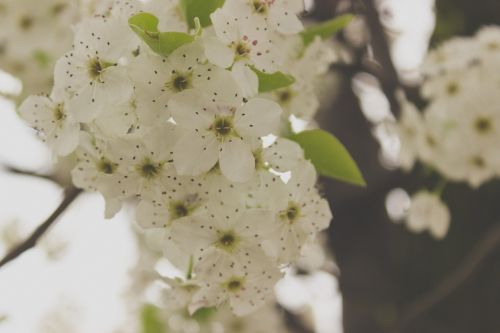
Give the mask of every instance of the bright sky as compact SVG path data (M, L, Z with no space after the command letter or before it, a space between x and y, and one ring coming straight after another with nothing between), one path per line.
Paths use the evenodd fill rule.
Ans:
M124 322L124 304L119 298L127 282L127 270L134 261L135 255L135 244L124 213L111 221L103 220L103 202L97 195L85 194L71 207L50 233L54 242L68 242L69 246L61 259L56 261L50 261L40 248L30 251L0 271L0 314L5 315L9 318L0 325L0 333L29 333L40 332L37 328L38 322L49 312L58 312L56 307L72 306L80 310L77 314L78 325L75 326L75 333L102 332L110 332L119 323ZM61 190L49 182L26 177L8 175L2 172L0 176L0 226L17 219L21 224L21 230L28 232L43 221L58 205L61 197ZM47 151L33 136L31 132L17 117L11 108L3 102L0 106L0 163L7 163L29 169L39 169L50 160Z

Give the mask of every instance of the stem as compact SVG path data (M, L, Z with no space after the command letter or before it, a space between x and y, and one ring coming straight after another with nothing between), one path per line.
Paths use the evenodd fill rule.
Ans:
M187 280L193 279L192 278L192 274L193 270L194 260L193 256L191 255L189 259L188 271L186 275Z
M363 2L366 16L366 21L370 31L371 37L371 45L373 49L374 55L380 64L381 68L379 79L383 90L390 103L391 109L396 117L397 118L401 111L401 107L396 95L398 88L402 87L398 74L393 62L388 41L386 37L384 28L380 20L380 17L375 5L375 0L367 0Z
M30 237L18 245L8 252L6 256L0 261L0 268L11 261L15 259L23 253L28 250L32 248L36 245L39 240L58 219L60 216L78 196L83 190L71 187L66 189L64 198L62 202L46 221L39 226L31 235Z
M44 179L54 182L58 183L54 176L45 174L40 174L32 171L21 169L11 166L3 166L3 167L6 171L14 174L32 177Z

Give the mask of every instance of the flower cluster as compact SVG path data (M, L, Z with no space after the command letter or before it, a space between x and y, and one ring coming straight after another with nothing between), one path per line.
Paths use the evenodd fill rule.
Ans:
M190 316L186 314L186 308L193 296L199 290L200 286L189 282L184 282L177 280L170 280L171 289L165 290L162 294L162 319L166 325L168 332L181 333L195 333L199 332L214 333L232 332L251 333L264 333L268 332L283 333L288 332L284 324L284 320L273 304L269 304L250 314L242 317L233 314L228 306L221 306L216 312L214 308L204 308L200 309Z
M473 38L454 38L429 53L422 67L423 81L421 92L428 104L421 110L402 97L402 112L397 128L401 143L399 158L403 169L411 169L417 160L440 173L447 181L467 183L475 189L484 183L500 176L500 110L497 106L500 101L500 81L495 73L500 63L500 28L493 26L482 28ZM418 207L410 210L407 224L412 231L422 231L427 228L435 238L441 238L446 234L450 220L449 210L443 205L436 193L421 192L412 199L412 207Z
M33 0L0 0L0 68L20 79L23 85L23 95L27 96L32 93L49 92L53 82L52 80L55 61L71 47L72 38L71 25L77 22L81 15L80 7L89 8L90 1L58 0L47 0L43 1Z
M329 225L332 217L329 206L315 188L317 173L299 145L285 138L292 117L310 120L319 105L312 88L335 59L335 53L319 37L306 44L299 34L303 27L297 16L302 10L302 1L229 0L210 14L210 21L201 28L197 19L193 28L175 0L159 0L146 2L117 1L102 15L85 19L75 27L74 47L56 62L54 79L55 84L50 96L31 96L21 106L20 113L52 148L55 156L75 155L78 161L72 172L74 185L88 190L101 192L106 201L106 217L113 216L127 199L137 200L136 219L142 227L162 234L164 255L179 268L189 272L189 283L198 285L186 304L191 313L201 308L227 305L236 315L246 315L256 310L271 297L274 285L281 277L280 268L298 259L304 245ZM263 81L278 76L289 82L278 87L264 89ZM139 16L145 20L138 23L134 20Z
M499 64L500 48L500 29L496 27L485 27L475 37L452 39L430 53L423 67L424 79L421 94L430 102L421 114L411 103L404 103L403 113L399 124L402 143L401 155L402 165L406 168L411 168L417 159L434 168L450 181L465 181L475 188L500 175L500 149L498 143L500 139L500 111L497 107L500 97L500 82L494 74Z

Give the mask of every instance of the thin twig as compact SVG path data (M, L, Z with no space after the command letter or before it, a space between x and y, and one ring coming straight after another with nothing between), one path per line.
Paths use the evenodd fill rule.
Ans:
M396 96L398 89L403 87L400 81L399 76L393 62L388 41L387 40L384 28L381 22L379 14L375 5L375 0L365 0L364 5L367 25L369 26L371 44L375 58L379 63L381 67L378 77L383 90L387 97L394 115L398 117L401 111L401 107Z
M408 326L411 322L431 309L448 296L470 278L487 256L500 246L500 223L498 223L486 232L484 237L479 241L466 257L462 264L441 281L435 288L427 292L414 302L408 306L394 326L393 332L400 332L404 327Z
M42 224L32 233L30 237L18 245L13 248L0 262L0 268L9 262L15 259L23 253L28 250L34 247L40 239L68 207L78 196L81 192L83 191L74 187L69 187L71 188L66 189L63 201L61 203L57 208L46 221Z
M7 166L3 166L3 169L10 173L31 177L39 178L48 180L54 182L58 183L58 181L54 176L47 174L43 174L37 173L33 171L21 169L16 167L5 165Z

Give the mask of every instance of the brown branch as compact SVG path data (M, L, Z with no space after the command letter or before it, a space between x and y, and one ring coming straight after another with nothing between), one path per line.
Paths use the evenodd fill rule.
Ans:
M36 173L36 172L28 170L20 169L16 167L5 165L7 166L3 166L3 169L10 173L14 174L19 175L38 178L45 179L56 183L60 183L59 182L53 175Z
M11 261L15 259L23 253L28 250L32 248L36 245L39 240L58 219L60 216L68 207L78 196L81 192L83 191L74 187L69 187L71 188L66 189L63 201L61 203L57 208L46 221L42 224L32 233L30 237L10 250L4 258L0 262L0 268Z
M375 58L381 66L377 76L384 92L390 104L391 109L396 117L398 117L401 111L401 107L396 95L398 89L403 87L400 81L399 76L393 62L388 41L386 37L385 31L380 19L380 16L375 5L375 0L364 0L364 10L366 17L366 21L370 31L370 43L372 47Z
M413 303L409 305L403 314L393 327L393 332L399 332L414 320L428 311L448 296L470 278L487 256L493 251L500 246L500 223L498 223L486 232L484 237L479 241L466 257L462 264L441 281L436 287L423 295Z

